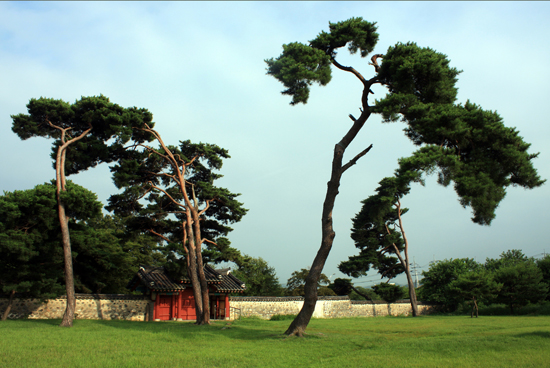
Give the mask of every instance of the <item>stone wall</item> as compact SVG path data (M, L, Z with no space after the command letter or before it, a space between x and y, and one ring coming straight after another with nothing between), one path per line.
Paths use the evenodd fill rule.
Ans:
M392 303L365 301L350 301L350 306L349 317L367 317L386 316L390 315L395 316L407 316L412 313L412 309L409 300L398 300L396 303ZM437 306L425 304L421 302L418 302L417 306L419 315L429 314L436 311Z
M119 294L76 294L76 300L75 319L101 319L108 320L115 319L137 321L141 321L148 320L148 314L150 299L145 296L139 296ZM8 317L10 319L28 318L31 319L62 319L66 306L66 296L61 297L43 302L37 299L32 299L14 298L13 304ZM7 298L0 298L0 315L6 309L9 299Z
M76 294L77 299L75 315L75 319L100 319L109 320L113 319L137 321L151 320L153 302L146 296L141 296L114 294ZM320 318L364 317L409 315L411 311L410 302L403 300L390 304L383 302L361 301L351 301L348 296L323 296L317 302L313 317ZM269 319L274 315L294 315L298 314L303 305L303 297L230 297L230 320L237 319L243 317L257 316L263 319ZM34 319L62 319L66 304L66 297L62 297L43 302L37 299L24 299L16 296L8 318L13 319L25 318ZM435 306L418 303L419 314L428 314L435 311ZM0 296L0 316L6 308L9 298Z
M400 300L394 303L389 304L385 302L359 301L351 301L348 296L327 296L318 298L313 316L315 318L369 317L378 316L385 316L389 315L396 316L402 315L406 316L411 313L411 307L408 300ZM303 297L230 297L230 319L236 319L240 317L246 317L255 316L265 319L269 319L274 315L298 314L303 304ZM419 314L428 314L434 312L436 307L419 302L418 305Z

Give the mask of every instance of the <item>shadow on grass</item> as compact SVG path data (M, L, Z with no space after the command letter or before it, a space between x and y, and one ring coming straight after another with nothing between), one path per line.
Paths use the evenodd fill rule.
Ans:
M533 331L535 332L524 333L516 335L517 337L524 338L534 337L541 338L546 338L550 339L550 332L546 331Z
M76 320L74 325L77 329L79 325L91 324L108 328L123 329L144 334L163 334L168 333L179 338L186 339L195 339L198 337L204 338L225 336L226 338L238 340L278 340L285 339L284 330L280 329L266 329L267 326L261 326L263 321L254 323L235 321L231 322L227 321L222 321L214 322L210 325L198 326L191 322L177 322L173 321L153 322L139 322L115 320Z
M254 340L275 341L301 339L296 337L289 337L283 334L287 326L286 321L275 323L269 321L257 320L216 321L209 325L199 326L191 322L177 322L173 321L151 322L126 321L121 320L73 320L73 330L85 330L89 327L95 330L100 329L114 329L132 331L144 336L152 334L167 334L183 340L219 338L223 336L228 339L245 341ZM42 319L18 320L26 328L30 328L34 325L45 325L53 327L58 327L62 320ZM319 340L327 337L324 333L312 332L305 333L305 340Z

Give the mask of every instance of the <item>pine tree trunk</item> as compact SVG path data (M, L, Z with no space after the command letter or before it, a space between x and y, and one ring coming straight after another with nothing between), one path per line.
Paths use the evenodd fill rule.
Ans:
M210 324L210 314L209 291L206 278L205 276L204 267L202 256L202 234L200 225L200 221L197 207L193 207L191 210L192 211L195 240L197 257L197 265L200 284L202 294L203 312L203 318L200 324ZM193 190L193 197L196 204L195 195Z
M2 321L6 321L9 315L9 313L11 310L15 293L15 289L10 292L10 295L7 307L2 316Z
M409 291L409 295L413 317L418 316L418 311L416 294L415 287L410 270L410 265L408 251L409 246L408 242L402 221L401 212L401 205L399 199L397 201L397 209L399 225L404 242L404 249L405 259L403 260L394 244L396 251L401 262L405 270L408 283Z
M196 322L199 324L210 324L210 311L209 296L209 292L207 283L204 271L204 266L202 260L202 255L199 247L197 250L197 265L200 284L200 288L202 295L202 303L203 317L200 323Z
M407 270L407 275L409 291L409 295L412 313L412 316L415 317L419 315L418 312L417 300L415 287L410 274L410 269Z
M355 164L358 159L366 154L372 148L372 144L344 166L342 166L343 156L346 148L351 143L370 115L368 105L357 120L350 116L354 122L354 124L340 142L335 145L330 180L327 184L327 191L323 205L322 216L322 238L321 245L313 262L307 277L304 289L304 303L302 308L297 316L285 332L286 335L293 336L303 336L304 333L314 312L317 300L317 289L319 280L327 258L332 247L335 236L333 226L332 213L340 184L342 174L350 167Z
M61 230L64 259L64 268L66 288L66 296L67 298L66 307L60 327L72 327L75 312L76 302L74 284L74 280L72 260L72 254L68 221L65 210L65 206L61 199L61 192L66 190L65 173L64 168L65 164L66 144L63 144L63 146L59 147L56 160L56 196L58 207L58 214Z
M62 322L60 326L72 328L76 304L72 259L72 255L68 223L68 220L65 214L65 208L58 194L58 209L60 224L61 224L62 240L64 259L64 268L67 300Z
M195 245L195 240L193 234L193 230L191 225L191 219L189 213L188 213L186 225L187 227L187 236L189 253L188 254L188 273L192 286L195 300L196 324L202 324L204 317L203 301L202 298L201 285L199 280L199 276L197 260L197 251Z

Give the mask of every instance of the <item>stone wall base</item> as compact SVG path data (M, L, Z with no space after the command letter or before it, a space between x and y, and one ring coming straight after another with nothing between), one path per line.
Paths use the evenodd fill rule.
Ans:
M113 320L111 319L138 321L143 321L147 320L149 298L145 296L140 296L117 294L76 294L76 300L75 319L92 319ZM14 298L13 304L8 317L10 319L18 319L22 318L35 319L62 319L66 306L66 298L65 296L43 302L37 299ZM3 313L8 304L8 299L0 298L0 313Z

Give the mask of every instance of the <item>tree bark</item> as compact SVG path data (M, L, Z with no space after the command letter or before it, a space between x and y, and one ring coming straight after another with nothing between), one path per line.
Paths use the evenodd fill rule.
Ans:
M200 224L199 212L197 197L196 199L194 188L192 188L193 200L193 206L190 207L193 220L194 233L197 252L197 265L202 296L202 300L203 318L200 324L210 324L210 314L209 291L204 271L204 266L202 256L202 236Z
M61 227L63 248L64 260L64 268L67 300L66 307L60 327L72 327L76 304L72 259L72 255L68 223L68 220L65 214L65 207L58 195L58 211Z
M61 198L61 192L66 190L66 186L64 170L64 166L66 150L66 144L64 144L58 148L56 163L56 195L58 207L58 213L61 230L64 259L64 268L66 288L66 296L67 298L66 307L60 327L72 327L76 305L72 259L72 254L68 221L65 210L65 206Z
M324 266L333 244L335 233L333 229L332 212L343 172L353 165L357 160L368 152L372 148L372 144L344 166L342 165L343 157L345 150L358 133L370 115L368 106L357 120L350 116L354 122L354 124L340 142L335 145L332 166L331 178L327 185L327 191L323 205L322 218L322 238L321 245L313 262L307 277L304 289L305 294L303 307L284 334L291 336L303 336L309 322L314 312L317 299L317 285Z
M399 225L404 242L404 252L405 256L404 263L400 256L400 258L402 263L405 268L408 283L410 300L413 318L414 317L418 316L418 309L417 304L416 293L414 284L410 270L410 265L408 253L408 242L403 225L402 221L401 212L401 205L399 199L397 202L397 206Z
M187 211L187 220L186 224L187 228L187 234L188 246L189 250L187 259L188 267L188 274L192 285L195 302L196 324L202 324L204 317L204 313L201 286L199 279L198 267L197 260L197 252L194 240L193 231L191 223L192 220L189 211Z
M472 299L472 302L473 300L472 307L471 318L473 318L475 311L476 318L478 318L479 312L478 305L476 300L474 296Z
M11 310L15 293L15 289L10 292L10 295L7 307L2 316L2 321L6 321L9 315L9 313Z

